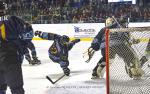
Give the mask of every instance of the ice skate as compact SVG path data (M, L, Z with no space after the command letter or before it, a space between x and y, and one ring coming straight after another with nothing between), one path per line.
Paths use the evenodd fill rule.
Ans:
M93 71L91 79L99 79L98 74L97 76L97 71Z
M28 60L29 64L32 64L32 60Z
M63 71L66 76L69 76L70 74L70 69L68 68L63 68Z
M129 71L129 76L134 79L141 79L141 78L144 73L144 71L140 68L130 68Z
M104 76L104 74L106 70L105 68L107 67L101 67L100 64L97 70L97 74L99 78L103 78Z
M132 74L134 80L135 79L141 79L141 78L144 73L144 71L140 68L131 68L130 70Z
M92 76L91 80L92 79L98 79L103 78L104 72L103 74L103 69L105 68L103 68L99 65L96 71L93 71Z
M31 60L29 64L36 65L42 64L41 63L40 59L39 61L38 58L37 57L35 58L32 60Z

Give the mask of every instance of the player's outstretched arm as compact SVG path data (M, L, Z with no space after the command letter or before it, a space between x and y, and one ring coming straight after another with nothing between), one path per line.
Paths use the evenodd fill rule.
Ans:
M69 42L68 46L69 50L71 50L73 46L77 43L81 41L80 39L76 39L72 40L71 42Z
M45 32L39 31L35 31L35 36L37 36L43 39L52 40L54 40L60 38L60 35L59 35L52 33Z
M82 40L78 39L73 40L71 42L75 44L76 43L80 42Z

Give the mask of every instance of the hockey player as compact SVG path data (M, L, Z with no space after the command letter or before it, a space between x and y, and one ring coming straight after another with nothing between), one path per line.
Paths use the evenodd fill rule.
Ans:
M35 64L41 64L41 61L40 60L39 61L37 56L36 51L34 44L32 43L31 38L28 39L28 41L26 41L27 42L27 49L25 49L25 57L27 61L29 62L29 64L35 65ZM32 26L30 24L27 23L25 27L27 28L25 29L26 31L25 32L29 32L29 31L33 32ZM31 59L31 56L30 56L29 50L31 51L32 59ZM33 37L33 35L32 34L29 34L29 35L32 35L31 37ZM27 39L26 40L27 40ZM33 60L32 60L33 59Z
M101 49L101 53L102 57L98 62L94 69L93 68L92 78L98 78L102 76L103 75L98 75L97 71L98 67L99 67L101 71L102 71L105 66L105 59L106 61L105 56L105 41L104 37L105 39L104 34L106 29L116 28L117 26L117 24L116 23L112 25L112 23L113 19L109 18L106 20L106 27L102 28L100 31L95 37L91 44L91 47L88 48L89 58L89 60L87 60L88 63L94 54L96 50L97 51Z
M9 85L12 94L24 94L23 82L22 71L21 65L23 60L24 50L25 47L26 49L26 43L24 42L27 37L23 36L29 33L27 32L23 32L24 28L25 22L19 18L15 16L6 17L6 5L4 2L0 1L0 94L6 94L7 85L8 87Z
M143 72L144 71L140 68L139 63L140 63L138 59L135 54L134 50L132 49L130 44L129 42L130 38L130 34L127 32L118 32L114 33L110 33L110 51L109 56L110 60L112 60L114 59L116 54L120 55L118 56L122 58L123 58L124 61L126 65L125 67L129 76L129 77L134 78L140 78L142 76ZM101 77L101 72L105 66L105 38L104 36L105 32L104 32L106 28L116 28L122 26L120 27L125 27L126 25L126 21L122 19L122 20L119 21L119 23L115 21L113 20L115 19L109 18L106 21L106 27L105 27L102 29L101 30L95 38L92 43L91 47L88 50L90 56L92 54L90 53L98 50L101 49L102 54L102 58L101 59L98 63L96 67L94 69L92 75L95 77ZM93 50L95 51L92 51Z
M62 68L63 71L66 76L69 76L70 72L70 69L67 67L69 66L68 55L69 49L70 51L75 44L76 43L80 42L80 39L77 39L70 41L69 37L65 35L61 36L56 34L43 32L39 31L36 31L35 34L35 36L38 36L42 38L42 39L53 40L54 40L54 42L51 47L50 47L48 51L49 55L49 58L54 62L59 63L61 68Z

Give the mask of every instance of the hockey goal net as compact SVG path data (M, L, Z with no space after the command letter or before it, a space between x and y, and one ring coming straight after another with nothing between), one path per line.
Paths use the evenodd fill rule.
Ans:
M150 49L148 46L149 40L150 42L150 27L132 27L128 28L122 28L108 29L105 31L106 47L106 78L107 94L149 94L150 92L150 66L148 66L150 62L150 61L146 60L143 66L141 66L145 73L143 74L141 78L137 79L136 80L127 74L127 72L125 67L128 63L129 64L135 60L134 62L140 61L143 56L145 56ZM123 33L123 32L127 34L124 36L128 37L126 36L130 37L126 40L124 41L125 45L121 44L120 44L123 37L121 35L120 39L117 38L116 37L118 36L112 36L113 35ZM113 38L114 37L116 38L117 39L115 41L117 42L112 42ZM126 35L129 34L130 34L130 36ZM130 39L132 40L128 40L128 39ZM116 53L114 54L111 53ZM150 47L150 43L149 45ZM118 48L117 46L118 44ZM146 59L148 59L147 57ZM133 40L135 41L132 41ZM123 41L122 42L123 44ZM127 45L129 46L126 46ZM117 47L114 47L115 46Z

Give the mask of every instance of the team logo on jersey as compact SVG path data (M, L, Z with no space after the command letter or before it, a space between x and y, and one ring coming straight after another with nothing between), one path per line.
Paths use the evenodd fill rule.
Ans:
M57 54L58 52L56 47L52 47L51 46L50 51L52 54Z

